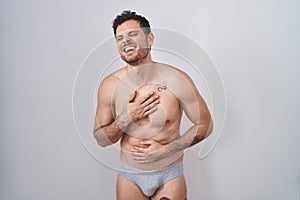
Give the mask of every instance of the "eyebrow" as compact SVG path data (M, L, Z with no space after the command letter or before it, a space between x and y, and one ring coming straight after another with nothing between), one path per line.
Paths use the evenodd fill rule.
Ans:
M122 32L118 35L116 35L116 38L121 37L123 37L124 32L126 34L138 33L140 31L136 30L131 30L127 32L127 31Z

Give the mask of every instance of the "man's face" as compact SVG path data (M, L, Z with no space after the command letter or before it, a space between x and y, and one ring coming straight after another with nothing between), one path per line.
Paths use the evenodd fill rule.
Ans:
M143 30L140 26L138 21L132 20L128 20L117 27L116 32L116 38L118 49L122 59L127 63L134 65L136 65L146 58L149 54L153 39L152 34L146 35Z

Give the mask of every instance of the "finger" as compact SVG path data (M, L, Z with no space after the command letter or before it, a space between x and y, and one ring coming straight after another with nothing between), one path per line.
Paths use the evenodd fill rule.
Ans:
M152 162L153 161L149 160L145 159L147 160L138 160L137 162L140 164L148 164Z
M130 103L133 102L136 97L137 92L136 91L135 89L134 91L130 96L129 101Z
M149 93L140 98L139 101L140 104L144 103L147 99L154 95L154 92L153 91Z
M157 107L154 107L150 109L149 110L144 112L144 117L145 117L151 114L157 110Z
M136 153L140 153L137 148L134 147L132 151L131 149L131 152L132 154Z
M144 161L137 161L137 163L142 164L148 164L150 162Z
M149 145L153 144L154 141L151 139L147 139L145 140L141 140L139 143L143 145Z
M139 144L134 147L136 148L143 148L141 149L149 148L149 145L148 145Z
M154 111L153 109L158 106L156 105L159 104L159 101L156 102L154 102L150 105L144 108L142 112L145 113L147 113L145 112L150 113L148 115ZM151 111L149 112L147 111Z
M142 156L142 154L145 155L143 154L148 153L147 147L134 147L134 149L136 153L141 153ZM139 155L141 154L137 154Z
M158 104L159 104L159 100L155 99L154 101L150 102L149 103L149 104L144 103L146 104L142 104L142 106L144 106L143 112L144 110L144 112L148 110L149 110L154 107Z
M152 96L152 97L147 99L147 100L142 103L142 106L146 107L147 106L155 102L156 102L157 105L158 101L157 99L160 97L157 95L154 96Z
M131 154L135 157L134 158L142 159L142 158L146 159L146 157L147 157L145 153L139 152L134 152Z
M139 163L148 163L152 160L146 157L134 157L133 159Z
M144 157L134 157L134 160L139 161L145 161L148 160Z

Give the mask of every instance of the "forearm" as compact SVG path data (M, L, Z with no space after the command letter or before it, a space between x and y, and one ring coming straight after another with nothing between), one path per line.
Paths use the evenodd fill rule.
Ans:
M212 131L212 121L208 124L210 125L204 124L197 124L192 127L182 135L182 136L168 144L168 146L167 147L169 152L174 153L181 151L198 143L205 139L205 138L209 136Z
M107 125L101 126L100 125L94 129L94 136L98 144L103 147L110 145L118 141L122 136L124 132L127 128L131 122L129 118L123 115L120 115L111 123Z

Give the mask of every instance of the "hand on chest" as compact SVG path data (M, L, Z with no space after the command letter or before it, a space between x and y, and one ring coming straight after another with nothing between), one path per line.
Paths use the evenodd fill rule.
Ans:
M135 136L144 137L154 136L168 126L171 125L175 118L176 120L180 114L180 110L179 103L175 95L169 90L167 85L158 84L154 83L149 83L136 88L131 88L131 90L125 89L128 93L126 94L131 94L136 90L136 95L133 101L138 101L145 96L151 92L155 92L153 96L159 96L158 99L159 102L156 107L156 110L143 119L131 124L128 129L128 133ZM115 97L115 102L116 116L121 112L124 105L128 99L128 95L123 96L120 91Z

